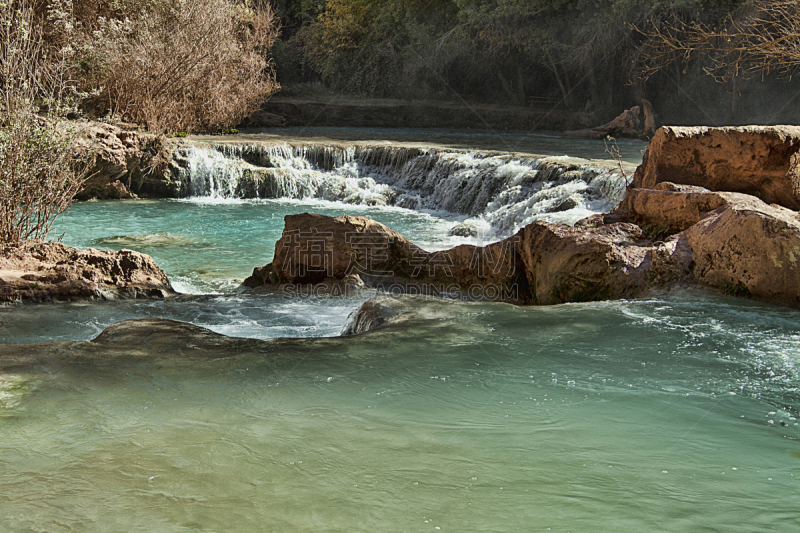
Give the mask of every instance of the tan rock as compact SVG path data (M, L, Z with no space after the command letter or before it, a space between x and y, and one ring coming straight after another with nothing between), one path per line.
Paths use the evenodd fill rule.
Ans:
M680 235L691 251L693 261L692 276L699 282L727 293L744 296L749 295L759 299L792 306L800 306L800 221L796 212L779 206L770 206L752 196L733 193L720 193L727 203Z
M531 224L510 238L483 247L464 245L438 252L427 252L390 228L364 217L330 217L312 214L285 216L285 228L271 264L255 269L253 275L243 283L249 287L268 286L282 288L307 284L319 286L345 280L348 275L358 274L367 286L381 288L389 292L442 295L466 299L542 304L639 296L655 285L659 286L686 278L688 272L688 261L675 240L667 244L654 245L647 241L638 226L629 223L591 224L576 228L539 222Z
M633 224L619 223L594 227L580 228L536 222L520 230L519 248L525 268L533 304L549 304L573 301L591 301L640 295L647 287L647 280L643 266L653 248L641 245L644 238L641 228Z
M0 257L0 303L26 300L105 299L153 297L159 298L175 294L166 275L155 263L150 256L129 250L118 251L80 250L53 242L28 242L16 248L6 249Z
M650 142L644 155L643 162L635 172L632 188L652 189L660 182L670 182L703 187L713 191L727 191L744 193L756 196L768 203L775 203L793 209L800 209L800 168L797 154L800 149L800 126L749 126L716 128L702 127L661 127Z
M656 231L666 234L676 233L687 229L699 221L710 212L725 204L725 200L720 194L696 187L691 190L686 190L686 186L680 188L668 182L663 182L656 185L656 189L629 188L625 198L618 208L618 212L627 214L641 226L652 231Z
M95 155L95 163L82 190L76 197L78 200L114 198L136 198L139 194L147 196L175 196L175 185L170 183L168 167L171 144L162 136L126 130L114 125L102 123L84 123L74 147L77 153Z

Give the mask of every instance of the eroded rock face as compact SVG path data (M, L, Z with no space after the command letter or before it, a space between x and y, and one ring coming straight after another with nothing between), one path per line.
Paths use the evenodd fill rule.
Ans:
M719 193L710 191L701 187L674 184L669 182L660 182L652 189L629 188L625 198L618 208L618 212L624 213L637 222L642 227L665 234L672 234L687 229L698 222L710 212L725 204L727 200Z
M156 135L127 130L114 125L101 123L89 123L83 127L75 145L76 152L96 155L96 160L82 191L75 197L80 200L86 200L92 198L105 199L134 198L138 196L173 197L177 195L178 184L169 178L173 172L169 169L171 145L165 137Z
M684 279L688 273L688 259L676 240L666 243L652 244L635 224L621 222L589 224L573 227L537 222L529 225L512 237L483 247L464 245L438 252L427 252L390 228L364 217L331 217L313 214L285 216L285 230L277 243L273 263L259 268L244 283L247 287L271 286L277 288L300 285L319 285L343 282L349 275L358 274L367 286L393 292L436 295L473 300L503 301L520 304L546 304L638 296L645 293L656 284L660 286Z
M800 161L797 156L800 149L800 126L749 126L716 128L700 127L663 127L658 130L650 142L640 165L634 174L633 188L653 189L660 182L699 186L714 191L739 192L756 196L768 204L775 203L791 209L800 209Z
M29 300L38 301L76 299L160 298L175 294L165 273L155 263L150 256L129 250L116 252L91 249L80 250L53 242L38 243L26 243L18 248L7 249L0 258L0 302L9 302Z
M681 234L681 238L691 250L693 261L692 275L699 283L716 288L726 293L743 296L753 296L763 300L797 307L800 303L800 221L796 212L779 206L771 206L749 195L733 193L720 193L727 203Z

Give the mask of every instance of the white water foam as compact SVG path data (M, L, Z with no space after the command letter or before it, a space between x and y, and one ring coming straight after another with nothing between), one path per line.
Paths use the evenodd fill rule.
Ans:
M211 150L188 145L178 157L183 159L181 195L197 201L221 201L250 198L270 199L321 200L349 205L380 206L462 215L462 220L472 229L467 232L484 240L505 238L535 220L571 224L594 213L608 212L622 200L629 179L621 172L559 158L543 159L491 152L465 152L390 146L386 147L293 146L285 145L220 145Z

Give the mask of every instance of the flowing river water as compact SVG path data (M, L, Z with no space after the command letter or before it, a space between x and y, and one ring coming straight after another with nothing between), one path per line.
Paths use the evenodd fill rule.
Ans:
M451 145L471 138L452 134L421 150L397 152L403 138L383 148L300 141L268 148L229 143L216 147L186 145L185 199L77 203L57 227L67 245L138 250L152 255L183 295L161 301L112 301L0 307L0 345L90 340L111 324L128 318L164 317L199 325L228 336L266 339L248 346L185 339L160 359L99 363L85 359L88 344L41 344L41 350L60 350L76 362L0 367L0 531L800 531L800 425L800 316L796 311L694 290L675 291L640 300L533 307L409 298L407 319L363 336L337 338L349 314L373 293L327 297L242 294L236 287L253 268L270 262L286 213L363 214L391 226L428 249L498 239L535 218L569 223L613 205L621 179L611 171L577 169L555 172L532 157L451 151ZM603 145L566 144L544 137L539 145L514 151L597 157ZM454 225L476 228L472 236L449 235ZM209 353L208 360L186 359L191 349ZM140 348L120 346L115 353L122 358ZM474 134L475 147L498 149Z

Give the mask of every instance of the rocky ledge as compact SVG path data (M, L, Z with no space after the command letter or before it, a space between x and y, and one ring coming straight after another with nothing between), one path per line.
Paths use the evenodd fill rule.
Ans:
M643 161L634 174L633 187L651 189L661 182L698 186L713 191L738 192L755 196L769 204L775 203L794 210L800 209L800 126L747 126L743 127L662 127L656 131L643 157Z
M176 177L178 173L172 154L175 148L175 143L164 136L137 131L133 125L116 125L101 123L88 122L79 124L79 134L74 148L76 153L94 155L95 162L82 189L75 198L79 200L98 199L119 199L143 197L173 197L177 195L179 184Z
M641 296L651 288L684 279L690 258L676 240L654 243L637 224L613 221L613 217L595 216L574 227L538 222L530 224L508 239L482 247L465 244L445 251L427 252L390 228L365 217L350 216L332 217L314 214L286 215L284 232L277 244L273 262L257 269L243 284L252 288L263 287L291 292L304 291L333 294L361 284L391 293L425 294L472 300L501 301L519 304L548 304Z
M54 242L30 242L15 248L6 249L0 257L0 302L37 301L84 299L161 298L175 294L166 275L148 255L129 250L118 251L80 250Z
M591 216L572 227L535 221L508 239L482 247L465 245L438 252L425 251L395 231L365 217L330 217L310 214L288 215L271 264L255 269L245 286L297 292L334 293L365 285L391 293L427 294L473 300L503 301L518 304L541 304L637 297L678 284L696 284L732 294L800 308L800 215L787 206L800 205L795 175L796 152L800 147L800 128L661 128L651 143L622 204L615 213Z

